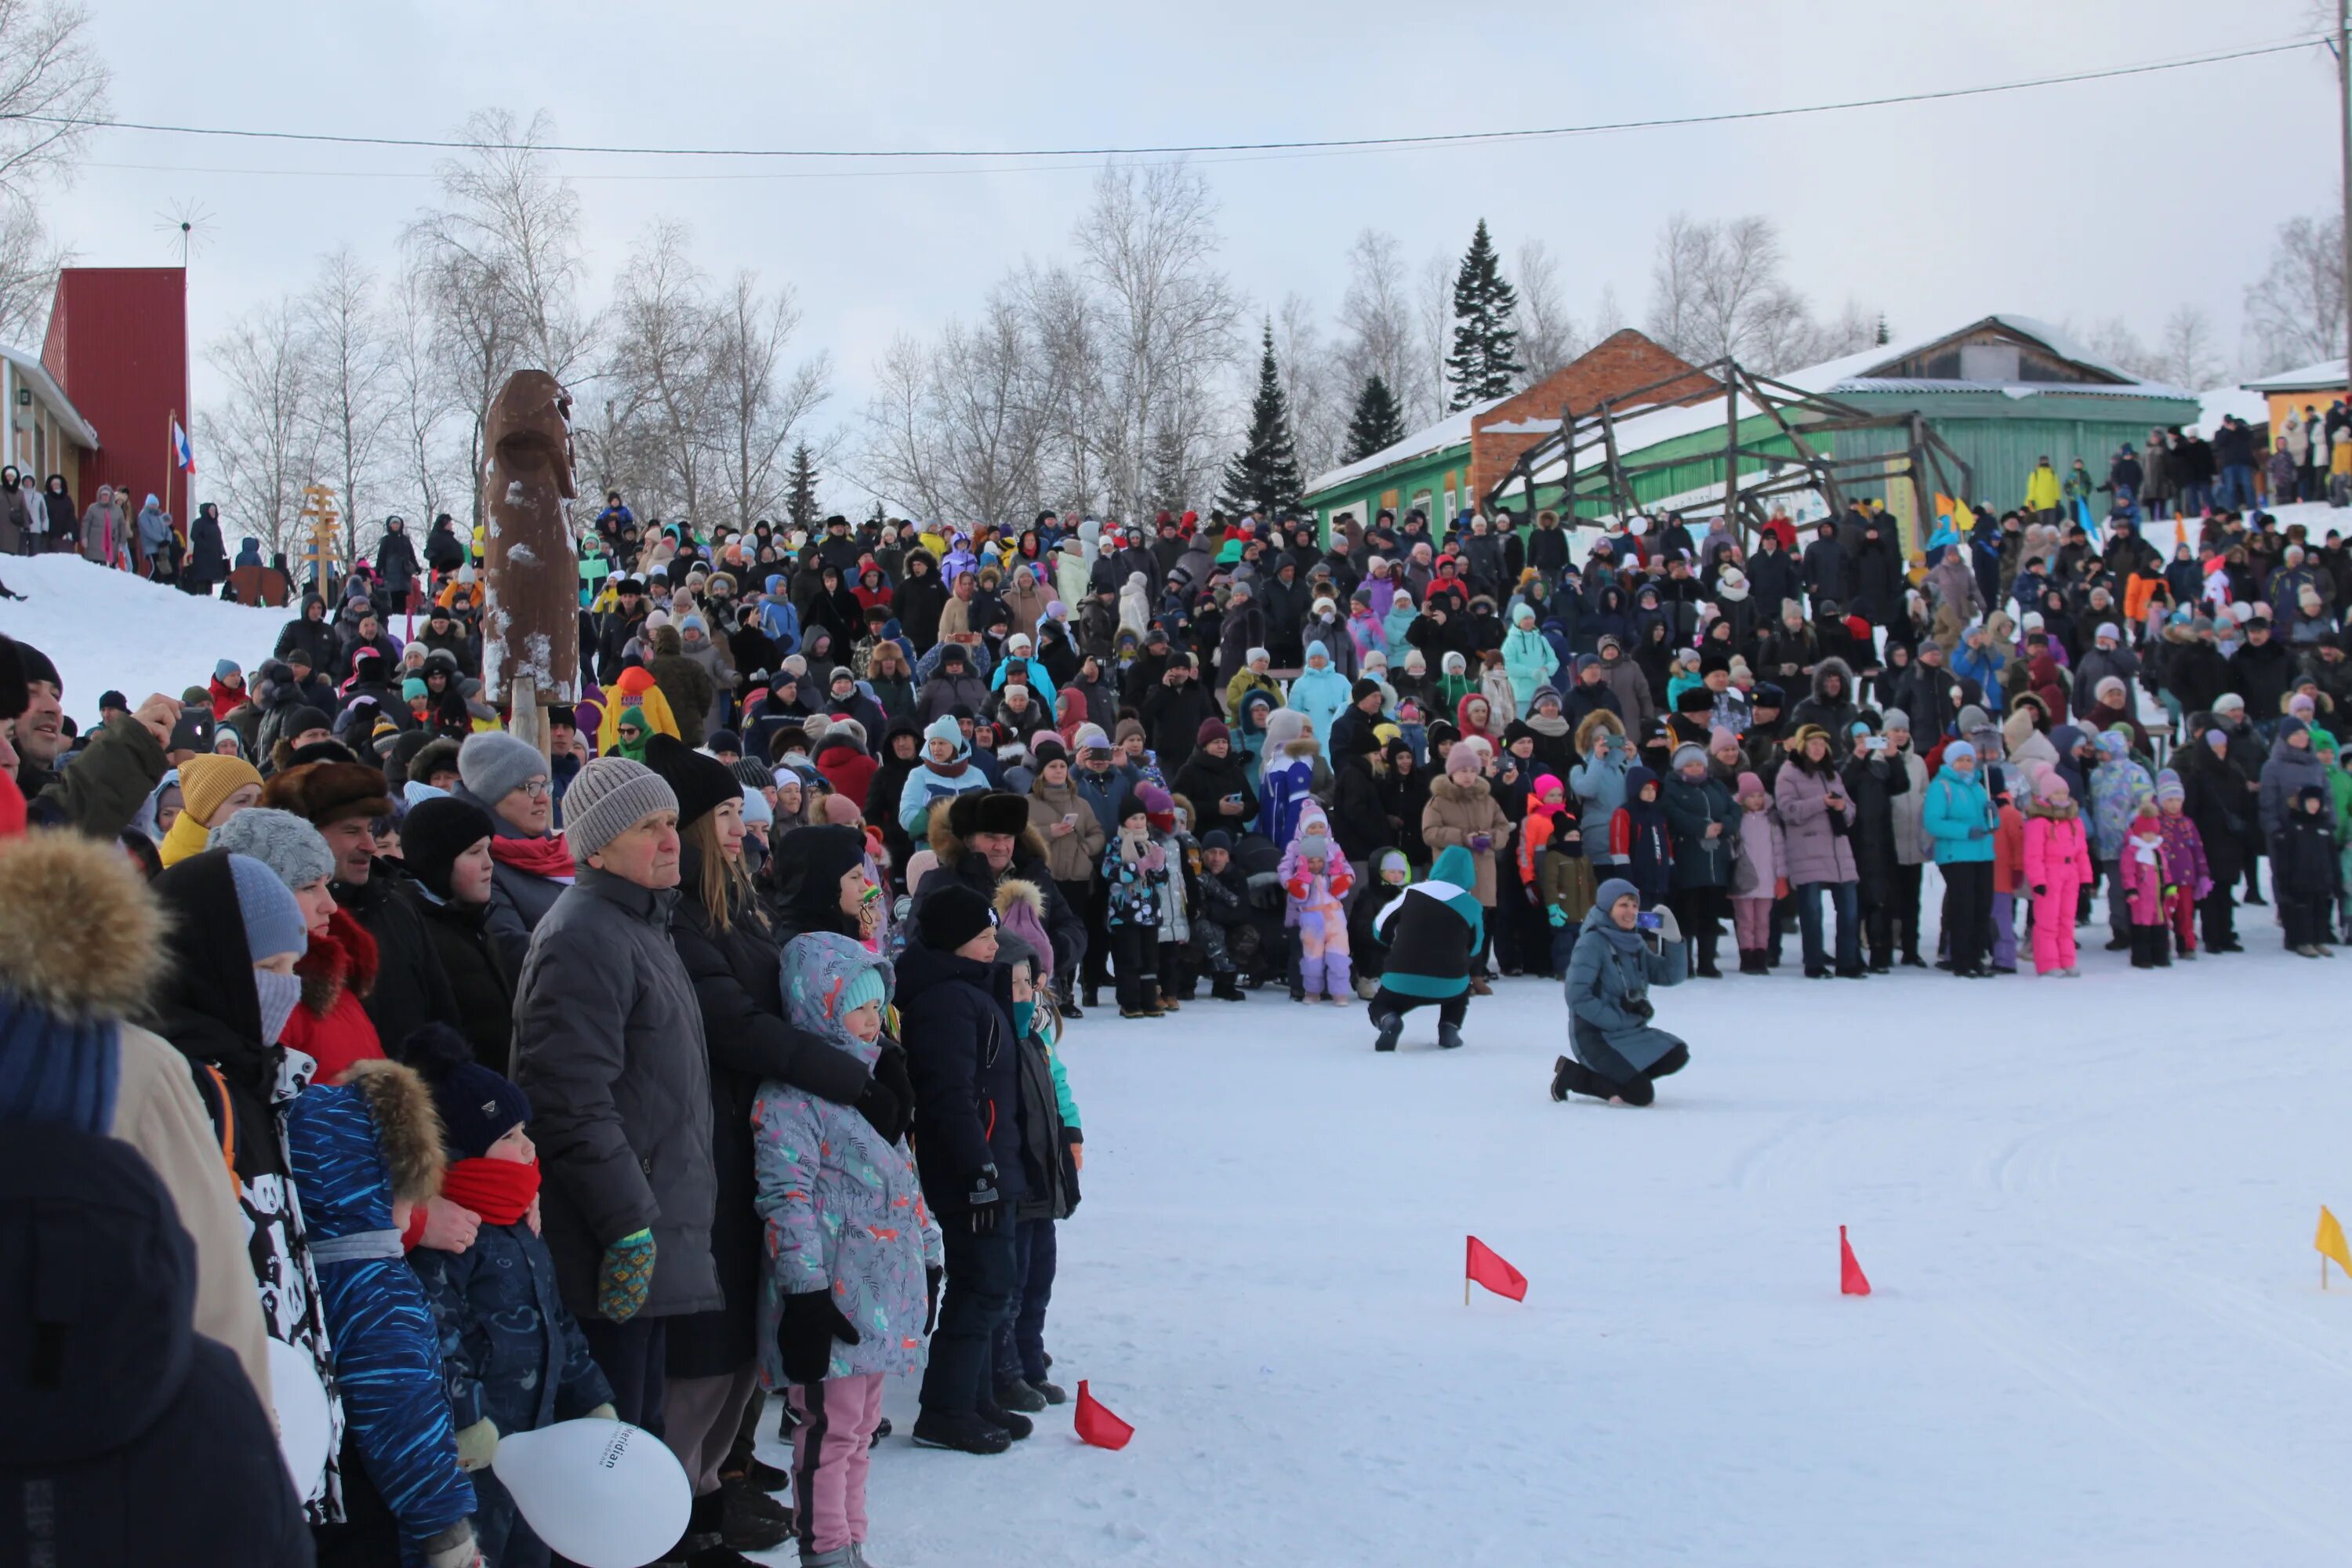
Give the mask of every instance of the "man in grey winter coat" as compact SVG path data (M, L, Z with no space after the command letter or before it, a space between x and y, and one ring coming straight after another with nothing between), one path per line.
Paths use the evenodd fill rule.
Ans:
M515 994L515 1079L529 1093L542 1169L542 1225L562 1293L612 1385L619 1418L639 1425L662 1423L665 1320L723 1306L710 1245L716 1202L708 1060L698 995L668 933L680 879L677 796L661 776L628 759L606 755L585 763L566 792L567 838L580 861L578 876L534 931Z

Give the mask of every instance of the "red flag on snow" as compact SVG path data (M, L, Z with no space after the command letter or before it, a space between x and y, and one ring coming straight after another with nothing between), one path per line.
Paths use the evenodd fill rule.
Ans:
M1840 1230L1841 1268L1841 1288L1843 1295L1869 1296L1872 1289L1847 1239L1846 1226L1841 1225Z
M1465 1279L1496 1294L1517 1301L1523 1301L1528 1292L1528 1279L1523 1274L1473 1235L1467 1238Z
M1091 1395L1087 1380L1080 1380L1075 1411L1076 1434L1087 1444L1110 1450L1118 1450L1126 1447L1134 1434L1134 1427L1110 1412Z

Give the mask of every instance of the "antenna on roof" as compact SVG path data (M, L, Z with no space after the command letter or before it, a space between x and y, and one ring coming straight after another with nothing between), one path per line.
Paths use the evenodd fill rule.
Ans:
M165 212L156 214L155 229L178 247L183 269L186 268L192 254L201 254L208 242L213 215L194 201L176 201Z

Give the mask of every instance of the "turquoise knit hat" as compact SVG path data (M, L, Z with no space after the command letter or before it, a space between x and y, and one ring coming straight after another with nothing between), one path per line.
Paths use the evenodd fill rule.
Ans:
M867 965L849 978L843 988L835 1016L837 1020L869 1004L887 1004L887 998L880 966Z

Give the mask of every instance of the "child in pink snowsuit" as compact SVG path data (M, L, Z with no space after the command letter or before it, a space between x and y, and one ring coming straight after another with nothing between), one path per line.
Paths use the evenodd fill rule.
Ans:
M2053 769L2045 771L2025 812L2022 863L2023 881L2032 899L2032 930L2037 974L2079 975L2074 921L2078 893L2095 875L2079 808L2072 800L2065 780Z
M1313 1001L1327 994L1334 1005L1346 1005L1350 996L1350 952L1344 900L1353 883L1351 868L1331 836L1321 808L1309 805L1301 814L1293 841L1281 860L1278 871L1288 896L1285 924L1297 931L1299 982L1304 1000Z
M1771 939L1771 910L1786 881L1788 860L1784 830L1774 808L1773 798L1754 772L1742 772L1737 777L1738 801L1741 807L1731 879L1730 896L1741 973L1767 974Z

